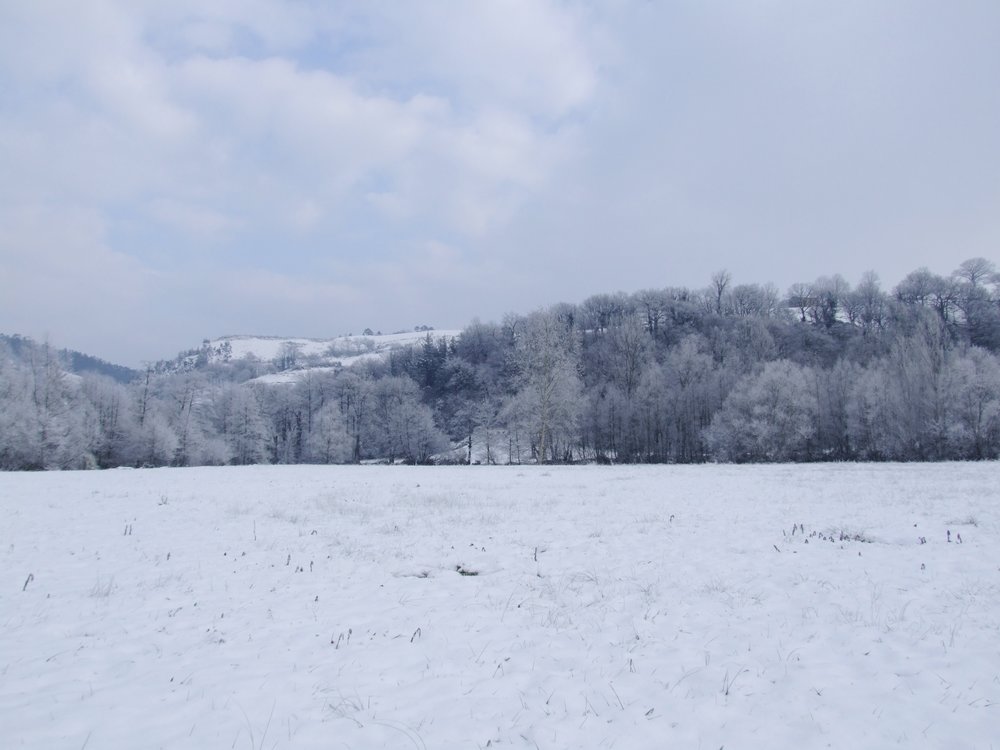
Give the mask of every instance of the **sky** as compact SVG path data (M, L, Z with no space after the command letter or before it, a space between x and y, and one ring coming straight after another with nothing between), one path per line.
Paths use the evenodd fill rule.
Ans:
M887 290L920 266L947 275L967 258L982 256L1000 265L1000 4L993 0L840 0L614 0L570 2L535 0L316 2L305 0L87 0L0 1L0 332L24 334L130 366L167 358L208 338L230 334L330 337L363 329L454 328L600 293L675 286L706 287L713 272L727 268L736 283L774 283L779 289L838 273L852 283L873 269Z

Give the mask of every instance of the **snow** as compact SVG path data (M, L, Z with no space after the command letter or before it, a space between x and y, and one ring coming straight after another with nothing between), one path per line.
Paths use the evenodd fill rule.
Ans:
M279 356L285 344L294 344L300 347L300 352L304 355L322 355L333 341L317 339L246 336L228 336L210 341L210 347L215 348L226 342L230 344L232 352L232 359L239 359L249 356L253 356L264 361L269 361Z
M645 467L245 467L0 475L0 747L432 748L723 748L991 748L1000 740L1000 518L997 463L970 464Z
M251 355L263 361L269 361L279 357L285 344L298 345L301 355L324 357L331 346L338 348L350 348L371 343L375 352L384 353L396 347L418 344L425 340L429 333L434 342L442 338L454 338L461 334L461 330L411 331L393 334L365 336L361 335L343 336L326 339L268 337L264 336L228 336L215 339L208 343L213 350L227 342L231 345L231 359L240 359ZM343 361L345 367L352 357L333 357L333 359Z
M423 343L429 335L434 342L456 338L462 334L460 330L431 330L367 336L363 335L344 336L328 339L289 338L258 336L227 336L209 341L209 350L216 351L226 343L230 345L230 359L237 360L250 356L265 362L270 362L280 357L286 344L295 344L302 359L312 357L317 359L311 362L302 361L298 368L275 373L270 373L254 378L251 382L272 385L285 385L297 383L308 373L316 374L334 372L367 359L382 359L394 350Z
M313 376L318 375L331 374L340 371L341 367L311 367L311 368L299 370L288 370L275 373L271 373L254 378L248 382L271 385L289 385L300 381L308 374Z

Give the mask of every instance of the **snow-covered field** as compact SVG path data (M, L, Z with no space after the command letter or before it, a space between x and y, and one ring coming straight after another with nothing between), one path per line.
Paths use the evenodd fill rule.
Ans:
M982 464L728 467L252 467L0 475L0 746L7 748L629 748L1000 748L1000 465Z

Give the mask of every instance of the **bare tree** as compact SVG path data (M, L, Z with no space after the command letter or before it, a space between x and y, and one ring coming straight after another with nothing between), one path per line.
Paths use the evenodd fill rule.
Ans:
M812 286L800 282L792 285L788 291L788 305L793 308L799 310L800 322L807 322L807 313L814 306Z
M725 269L721 269L713 274L711 278L712 285L711 288L713 294L714 312L718 315L722 315L724 310L724 300L726 292L732 280L731 274Z
M967 260L961 263L958 269L953 272L952 276L957 279L965 281L974 287L979 287L982 283L993 281L997 275L994 263L982 257L975 257Z
M864 274L856 289L845 296L845 307L850 307L852 322L860 326L866 335L874 331L880 330L884 327L887 313L887 298L881 288L877 274L873 271L869 271Z

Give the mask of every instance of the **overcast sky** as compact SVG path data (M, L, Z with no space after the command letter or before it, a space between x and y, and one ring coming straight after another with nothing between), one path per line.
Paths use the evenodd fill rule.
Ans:
M557 2L538 0L318 2L257 0L31 0L0 0L0 332L26 334L128 365L163 358L220 334L245 333L325 337L370 328L454 327L602 292L682 285L699 289L722 267L740 282L789 284L839 272L854 284L865 270L875 269L888 289L919 266L947 275L964 259L981 255L1000 263L1000 3L995 0L732 0Z

